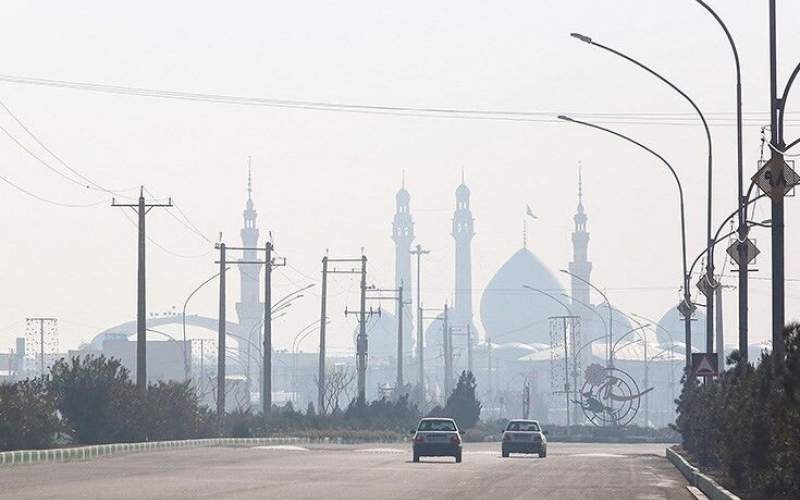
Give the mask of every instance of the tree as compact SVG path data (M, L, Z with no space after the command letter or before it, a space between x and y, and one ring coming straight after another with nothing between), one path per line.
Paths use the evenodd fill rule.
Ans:
M121 442L141 440L145 437L144 426L141 420L143 400L136 388L129 379L128 372L121 364L119 360L89 355L81 358L74 358L69 362L60 359L52 368L48 386L48 390L53 394L56 406L64 419L67 429L77 441L86 444L93 444L105 442Z
M325 379L324 392L325 395L323 405L320 409L320 414L334 415L340 408L339 402L342 397L347 398L350 392L351 386L355 378L355 374L349 367L338 367L328 373ZM319 381L315 379L316 384L319 388Z
M482 406L480 401L476 400L476 381L472 372L463 371L454 390L450 395L443 410L443 414L455 419L460 428L470 428L475 426L479 420Z
M45 448L49 446L55 433L60 429L60 423L56 411L55 403L51 393L46 390L46 379L42 378L25 379L12 384L0 384L0 450L31 449Z

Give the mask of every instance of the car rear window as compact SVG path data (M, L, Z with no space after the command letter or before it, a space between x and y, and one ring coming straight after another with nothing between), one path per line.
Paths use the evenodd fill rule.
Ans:
M534 432L539 432L540 428L538 424L534 422L510 422L508 426L507 430L511 431Z
M445 420L424 420L420 422L418 430L421 431L456 431L455 425L453 421Z

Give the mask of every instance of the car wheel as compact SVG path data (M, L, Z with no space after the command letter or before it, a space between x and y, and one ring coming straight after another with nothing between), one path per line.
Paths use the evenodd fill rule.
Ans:
M544 458L548 455L547 454L546 450L544 450L538 454L539 456L539 458Z
M462 454L460 451L458 454L454 456L456 464L457 463L461 463L462 461Z
M414 463L418 463L420 460L420 456L416 453L414 453L413 456L413 461Z
M509 452L505 450L502 450L502 457L504 458L508 458L509 456Z

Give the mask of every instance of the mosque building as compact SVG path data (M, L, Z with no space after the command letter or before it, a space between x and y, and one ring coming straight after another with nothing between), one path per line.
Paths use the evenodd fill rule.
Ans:
M565 418L564 396L556 397L553 382L553 316L578 316L581 347L587 347L578 362L581 370L592 363L608 365L607 331L612 330L614 365L629 372L640 386L658 384L660 389L648 397L648 412L641 416L641 424L663 425L674 418L673 402L683 360L683 325L672 307L657 324L638 333L643 320L610 306L589 284L594 266L589 258L590 235L581 175L578 171L577 213L573 216L572 255L569 264L569 294L553 271L529 248L527 230L523 232L522 245L499 268L480 293L480 329L476 328L473 316L472 244L475 233L475 220L470 205L471 192L463 180L456 190L451 234L454 240L454 285L448 316L449 336L454 354L454 376L467 367L465 352L471 348L479 395L489 416L517 416L514 410L522 379L531 381L542 420L559 423ZM392 236L396 249L396 282L411 285L408 251L415 237L409 207L410 196L404 185L397 194ZM428 394L442 402L445 385L443 365L445 335L441 312L425 328L425 373ZM395 319L387 317L374 328L387 331L380 336L396 339ZM370 336L370 353L390 355L397 341L376 345ZM698 313L693 336L694 347L703 347L704 323ZM409 330L404 336L406 363L416 363ZM409 307L404 321L413 329L413 308ZM582 371L576 369L573 384L582 385ZM470 331L471 344L467 347L464 330ZM407 373L417 373L412 367ZM541 292L529 290L526 285Z

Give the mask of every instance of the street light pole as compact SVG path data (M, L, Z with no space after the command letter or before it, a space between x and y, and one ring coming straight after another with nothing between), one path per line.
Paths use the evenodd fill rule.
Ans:
M747 361L748 336L748 286L747 247L744 243L748 236L747 213L747 200L744 195L743 160L743 134L742 101L741 69L737 46L726 25L713 9L704 0L695 0L713 16L723 30L731 48L735 64L736 76L736 107L737 129L737 171L738 193L737 199L738 203L738 242L737 251L740 263L738 271L739 329L738 343L740 355L745 362ZM716 346L720 353L724 352L722 346Z
M674 90L688 102L698 115L704 128L707 141L707 167L708 171L707 176L708 185L707 202L707 246L708 254L705 278L709 287L707 287L710 291L707 296L706 339L707 353L713 353L713 287L716 283L714 276L714 266L712 232L713 157L711 133L704 115L692 98L670 81L654 70L633 58L616 50L596 42L589 37L578 33L571 33L572 37L591 45L601 48L630 62L651 74Z
M691 302L690 285L690 276L687 270L687 254L685 209L683 188L680 179L675 170L665 158L650 148L635 140L625 135L610 129L584 121L576 120L566 116L562 115L558 119L578 124L606 132L629 142L646 151L660 160L670 171L676 183L678 189L681 227L681 248L683 272L684 303L678 308L684 316L685 341L687 346L691 344L691 317L693 310L697 307ZM687 374L691 366L691 351L687 348L686 357Z
M608 366L609 368L613 367L613 355L612 351L613 337L613 310L610 302L604 292L588 281L562 268L560 272L567 274L586 284L602 296L608 309L609 318L608 327L608 333L606 345L607 351L606 355Z

